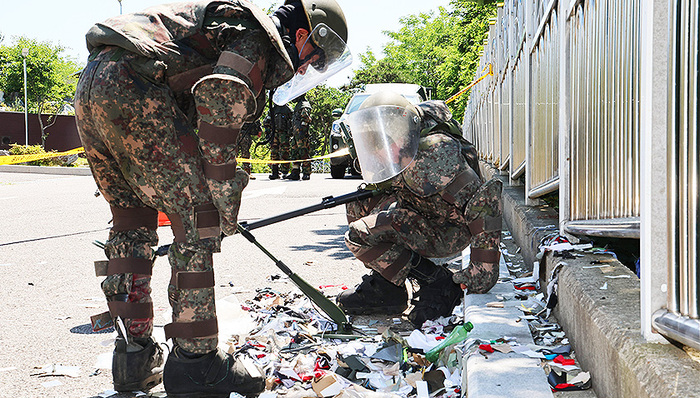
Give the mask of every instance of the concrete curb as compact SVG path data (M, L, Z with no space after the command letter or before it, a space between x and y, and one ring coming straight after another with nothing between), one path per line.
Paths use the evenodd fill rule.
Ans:
M4 172L23 173L45 174L62 175L88 176L92 175L90 169L85 167L54 167L38 166L16 165L2 165L0 168L0 173Z
M472 398L520 397L537 398L549 398L553 396L540 360L528 357L514 352L505 353L497 352L488 354L488 358L474 352L466 358L463 374L466 390L465 397ZM518 301L506 301L503 308L489 308L486 303L499 301L497 295L515 292L512 282L499 282L486 294L469 294L465 296L465 319L470 321L475 326L468 337L486 341L507 337L515 337L520 345L534 344L527 322L516 322L523 313L515 307L522 303ZM501 276L510 276L504 261L502 259L500 269Z
M609 262L609 267L583 269L594 260L600 260L601 256L589 254L579 258L563 260L550 254L545 257L544 267L540 271L541 278L547 279L555 267L562 261L566 263L559 273L558 302L554 314L570 340L578 361L584 370L591 373L594 389L598 397L611 398L637 398L700 397L700 363L694 360L683 350L671 344L648 343L642 338L640 330L640 283L636 276L626 267L616 260ZM558 214L546 206L525 206L523 187L508 185L507 179L503 178L504 182L503 203L504 218L512 233L514 240L521 246L525 264L534 264L541 238L559 229L543 228L553 224L558 225ZM487 168L484 175L491 177L497 173ZM605 278L618 275L628 275L620 279ZM541 280L542 285L546 287L546 280Z

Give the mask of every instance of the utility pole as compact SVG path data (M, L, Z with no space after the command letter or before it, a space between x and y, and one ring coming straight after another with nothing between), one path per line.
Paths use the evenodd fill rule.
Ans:
M26 59L29 52L29 48L23 48L21 52L23 59L24 93L24 103L25 125L25 146L28 146L28 116L27 105L28 107L27 98L27 76Z
M122 0L118 0L118 1L120 5L120 15L122 15Z

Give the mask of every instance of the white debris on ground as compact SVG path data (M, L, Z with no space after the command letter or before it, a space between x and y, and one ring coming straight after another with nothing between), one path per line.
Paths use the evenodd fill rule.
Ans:
M399 318L359 317L353 320L354 335L344 336L334 334L335 324L315 307L307 297L297 291L283 293L269 287L258 289L253 299L241 303L234 294L217 301L221 348L230 353L249 356L267 372L266 387L260 398L282 397L287 398L325 397L346 398L397 398L462 397L462 368L470 354L487 356L495 352L516 354L540 359L553 391L581 390L591 387L590 374L576 365L575 355L562 329L549 314L556 304L556 286L558 270L567 263L561 261L550 277L547 296L539 291L539 264L535 264L533 272L523 265L519 250L505 230L501 249L507 272L501 274L499 281L512 283L514 292L496 295L496 300L486 307L498 308L515 304L522 313L518 322L527 322L535 344L520 344L516 338L505 336L488 342L470 337L465 332L471 325L463 319L464 309L461 304L454 309L451 317L426 322L421 329L406 328L406 321ZM558 250L562 258L576 257L581 250L611 254L585 245L572 245L567 242L551 241L543 245L544 250ZM148 393L134 392L131 396L166 397L160 385L159 390ZM330 297L346 286L323 286L321 290ZM123 397L108 389L98 396L105 397ZM279 277L270 277L271 282L281 281ZM100 364L107 366L106 358L101 358ZM431 350L438 351L438 355L427 355Z

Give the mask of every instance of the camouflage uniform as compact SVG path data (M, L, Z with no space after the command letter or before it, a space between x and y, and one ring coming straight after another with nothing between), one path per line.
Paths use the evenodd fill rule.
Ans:
M186 351L204 354L217 348L217 340L212 253L220 251L220 232L230 235L235 232L242 190L248 183L248 175L236 165L236 141L240 127L247 121L255 120L262 111L266 90L279 86L292 77L294 70L276 28L262 11L245 0L231 1L200 1L160 5L135 14L119 16L93 26L86 36L91 56L78 84L76 95L76 116L79 132L94 177L113 214L113 225L105 250L109 263L106 278L102 284L113 317L120 316L126 320L127 332L134 337L148 337L152 331L153 315L149 284L154 255L151 247L157 244L157 211L164 211L172 221L175 240L168 253L173 275L168 289L174 323L165 326L166 335Z
M259 120L254 122L244 124L241 129L241 133L238 138L237 146L238 158L249 159L251 158L251 153L250 149L252 144L253 136L261 136L261 126ZM252 167L250 162L245 162L240 167L250 175Z
M359 202L346 205L349 229L345 236L346 244L358 259L396 285L402 285L411 270L411 260L417 254L425 258L442 258L458 255L466 246L471 246L471 261L469 267L452 278L456 283L465 284L469 293L485 293L497 282L501 208L500 203L501 183L494 179L483 185L477 169L472 168L476 155L472 145L450 133L451 116L443 102L429 101L418 105L424 128L415 159L401 174L382 184L387 193Z
M292 110L286 105L281 106L275 105L273 111L275 119L275 130L273 139L270 145L271 155L270 160L291 160L292 118ZM282 163L279 167L280 171L284 174L288 173L290 169L290 163ZM269 118L266 118L266 128L270 129L271 127Z
M304 98L298 100L294 108L294 112L292 121L293 129L293 134L292 157L295 159L309 159L311 155L309 128L311 121L311 104ZM301 162L301 171L303 175L311 175L311 161ZM296 163L293 167L300 167Z

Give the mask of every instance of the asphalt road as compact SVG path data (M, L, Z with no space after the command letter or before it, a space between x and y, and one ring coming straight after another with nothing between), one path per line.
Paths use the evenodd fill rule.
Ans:
M101 392L111 388L111 375L108 370L95 373L98 356L112 351L111 333L91 333L88 318L107 309L99 284L101 279L94 276L93 261L104 259L104 253L91 242L106 239L111 216L105 199L95 197L96 185L90 176L73 176L0 172L0 334L0 397L95 397ZM343 235L347 228L343 205L252 231L258 241L312 285L356 284L365 272L364 266L353 257L344 244ZM252 221L301 207L319 203L322 197L354 191L362 181L348 177L337 181L324 174L314 174L310 181L269 181L266 175L259 175L245 189L239 219ZM290 283L269 282L269 276L282 274L261 251L237 234L224 240L221 253L215 255L216 293L219 298L236 292L240 301L252 297L256 288L273 285L276 290L293 289ZM168 323L170 316L166 293L170 272L167 258L157 258L152 283L156 326ZM80 367L76 377L54 376L37 376L40 367L53 364ZM160 244L170 243L173 237L169 227L160 227Z

